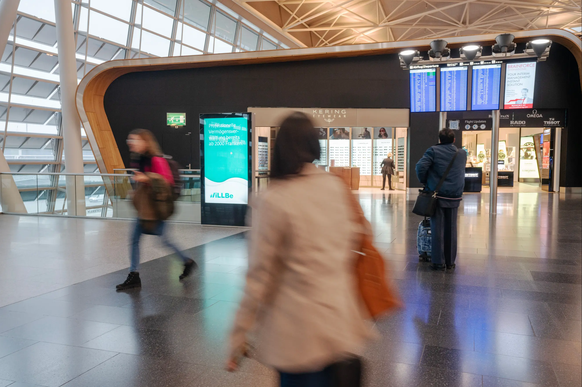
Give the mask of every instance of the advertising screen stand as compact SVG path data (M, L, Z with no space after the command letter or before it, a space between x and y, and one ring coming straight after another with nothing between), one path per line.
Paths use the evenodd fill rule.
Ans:
M217 114L200 114L201 196L201 218L202 224L211 225L236 226L244 226L252 183L252 130L251 113L217 113Z

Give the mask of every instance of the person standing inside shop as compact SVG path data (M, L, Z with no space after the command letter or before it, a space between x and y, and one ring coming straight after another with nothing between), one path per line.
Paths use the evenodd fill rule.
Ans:
M456 156L450 170L437 194L438 201L435 214L431 219L432 248L431 257L433 270L445 270L445 264L447 269L454 269L457 251L457 220L458 208L462 199L464 184L465 169L467 158L466 152L457 149L455 142L455 132L450 129L442 129L439 133L439 144L430 147L416 165L416 173L419 180L429 191L435 191L436 188L452 160Z
M386 180L388 177L389 189L390 190L392 190L391 179L392 181L392 176L394 173L395 168L395 164L392 158L392 153L389 153L385 159L381 163L383 179L383 185L381 189L381 190L385 190Z

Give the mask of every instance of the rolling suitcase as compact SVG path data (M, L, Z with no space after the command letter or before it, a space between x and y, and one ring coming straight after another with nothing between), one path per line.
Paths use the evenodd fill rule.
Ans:
M432 240L430 224L430 218L426 218L419 223L417 235L417 248L419 256L419 261L424 262L430 262L431 252L431 246Z

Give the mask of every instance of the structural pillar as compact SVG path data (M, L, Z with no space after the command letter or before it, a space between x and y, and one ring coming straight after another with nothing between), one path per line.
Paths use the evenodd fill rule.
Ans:
M25 207L21 196L15 183L12 175L0 175L0 205L3 212L18 213L26 213L27 211ZM20 0L0 0L0 55L5 50L10 32L15 21ZM2 151L0 149L0 173L10 173L11 171Z
M500 119L500 110L492 110L492 123L491 146L491 158L489 182L490 188L490 215L497 215L497 199L498 177L498 163L499 141Z
M445 128L446 128L447 112L440 112L439 115L439 131Z
M55 6L56 25L61 95L62 123L62 131L64 143L65 173L74 175L67 175L66 180L67 206L67 213L71 216L85 216L85 209L84 174L80 122L75 106L75 96L77 85L76 50L71 3L71 0L54 0Z

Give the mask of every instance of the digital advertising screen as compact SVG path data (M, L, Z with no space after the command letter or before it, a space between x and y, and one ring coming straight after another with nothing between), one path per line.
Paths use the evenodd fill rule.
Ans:
M520 153L519 174L519 178L524 178L539 179L539 173L534 140L533 136L522 136L520 142Z
M431 68L427 69L414 69L410 70L410 106L411 112L432 112L436 111L436 68Z
M535 83L536 62L528 62L526 63L507 63L506 68L505 93L504 98L504 109L529 109L533 108L533 103Z
M230 117L202 118L203 123L204 143L203 149L204 153L203 171L205 188L204 197L206 203L225 204L247 204L249 192L249 119L241 116L228 116Z
M462 111L467 110L467 98L468 68L465 66L460 66L458 67L444 67L440 69L440 110L444 112L457 111Z
M487 65L479 65L473 66L472 73L472 93L471 110L498 110L500 101L501 66L501 64L491 64Z

